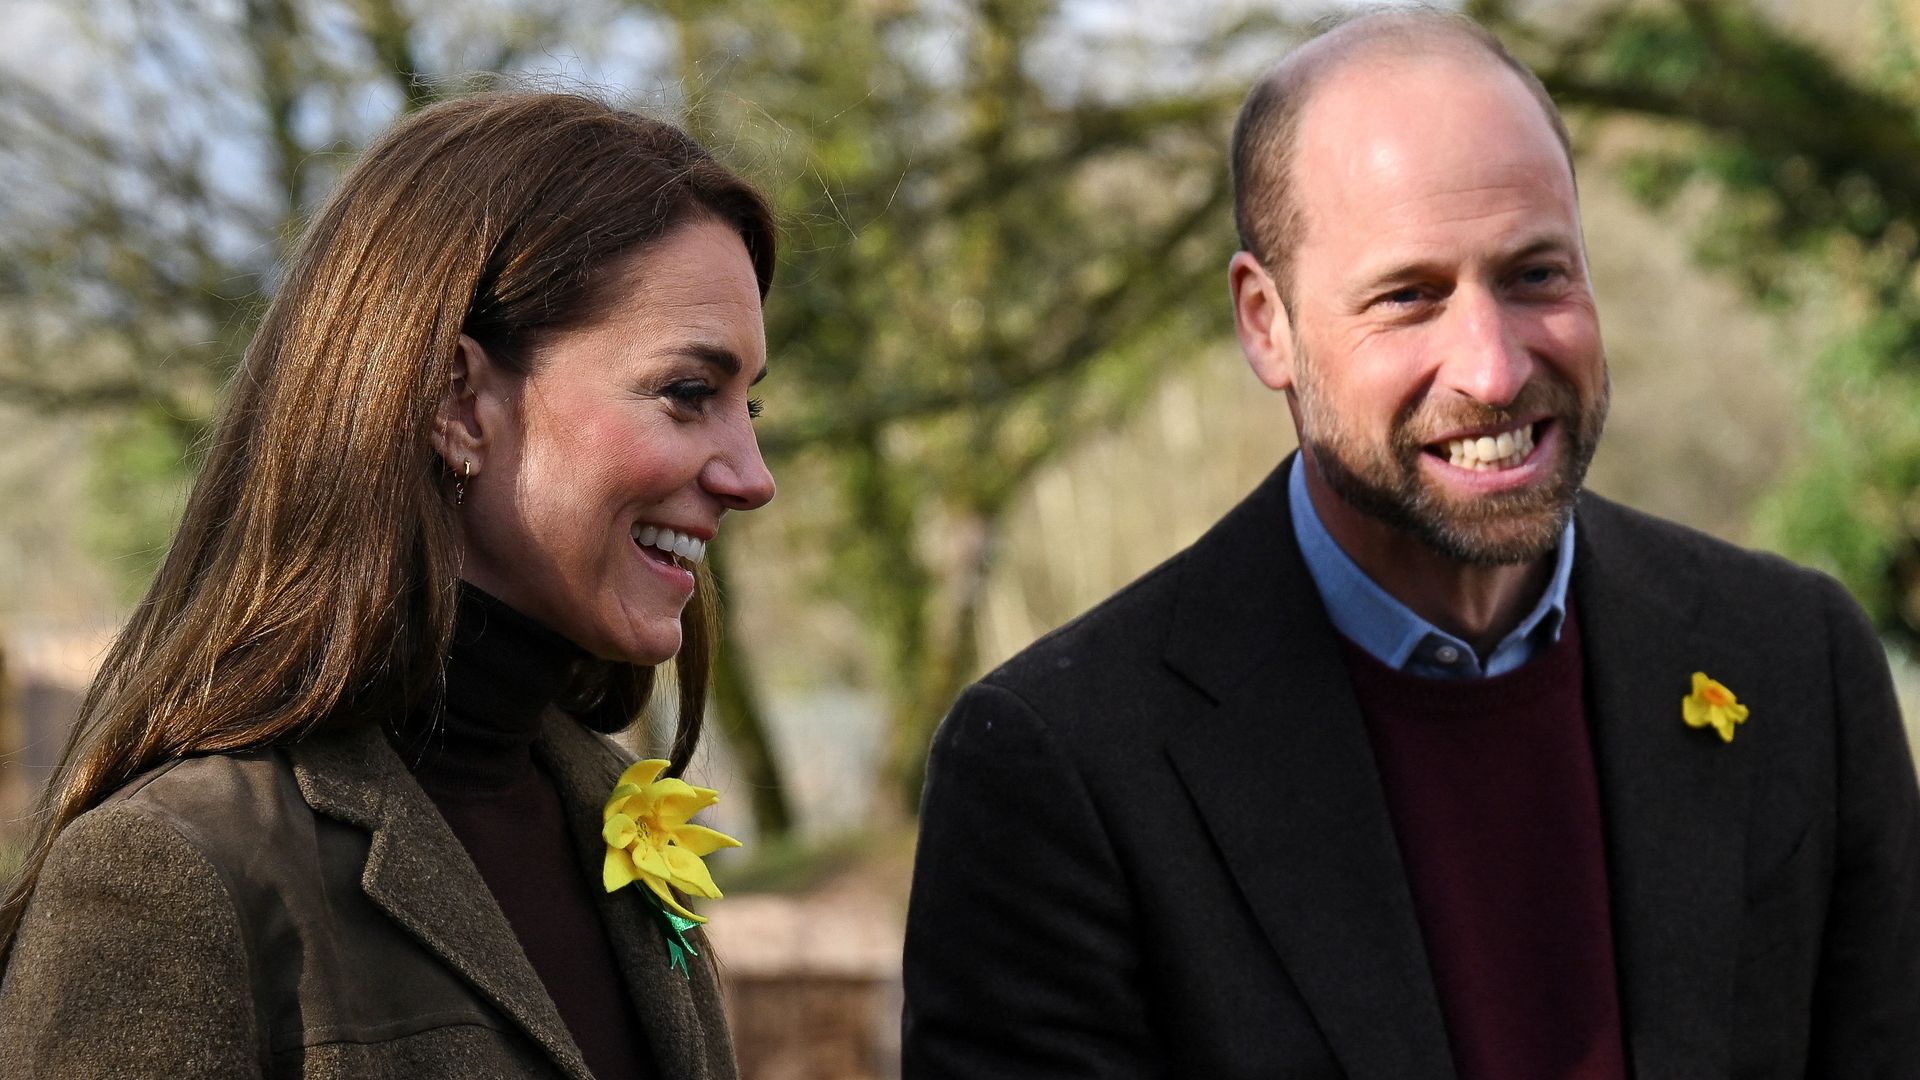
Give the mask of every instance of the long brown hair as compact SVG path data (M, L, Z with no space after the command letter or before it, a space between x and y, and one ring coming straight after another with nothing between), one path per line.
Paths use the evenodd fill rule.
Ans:
M238 370L174 541L150 589L111 648L87 694L61 763L41 797L37 838L0 908L0 970L53 841L67 824L139 774L175 757L288 743L326 725L418 723L437 694L450 643L459 563L448 468L432 451L431 430L462 332L515 372L530 371L550 336L589 323L603 310L621 262L690 220L709 215L735 228L746 243L764 297L774 272L774 222L763 198L676 127L573 94L493 93L440 103L396 124L366 152L307 230ZM703 577L684 615L683 645L675 660L678 706L671 767L683 770L698 740L714 639L712 590ZM609 664L569 706L584 724L610 732L632 723L654 689L653 668Z

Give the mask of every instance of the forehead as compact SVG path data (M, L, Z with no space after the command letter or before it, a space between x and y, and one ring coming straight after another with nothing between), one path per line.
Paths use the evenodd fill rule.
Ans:
M1565 150L1538 103L1516 75L1487 57L1438 55L1359 58L1325 79L1302 114L1293 172L1305 227L1300 254L1342 248L1376 248L1397 239L1443 244L1493 243L1502 233L1561 230L1578 242L1578 213L1572 174Z
M766 350L758 283L745 243L734 230L712 218L701 218L680 226L609 269L614 275L598 293L596 307L583 325L564 331L543 344L533 376L543 384L599 384L629 380L670 365L717 355L732 356L750 379L764 369Z
M687 335L728 338L731 346L750 338L763 352L761 306L757 279L744 241L731 227L709 216L682 225L642 250L627 266L620 268L619 279L606 290L606 306L594 330L638 340Z

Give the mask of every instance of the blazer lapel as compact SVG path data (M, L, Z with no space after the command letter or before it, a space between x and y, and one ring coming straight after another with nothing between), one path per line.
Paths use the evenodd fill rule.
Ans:
M397 923L474 986L492 1004L521 1027L573 1080L592 1080L583 1059L505 917L463 847L378 729L368 728L304 740L290 748L296 780L307 802L317 811L370 831L371 843L361 881L365 894Z
M1729 644L1696 632L1695 568L1674 563L1684 557L1675 544L1637 544L1621 509L1589 496L1582 501L1572 591L1584 645L1590 716L1605 821L1615 943L1628 1054L1640 1080L1722 1075L1728 1071L1736 950L1743 919L1747 794L1746 747L1685 726L1680 713L1693 670L1735 674L1752 663Z
M1166 661L1212 700L1215 708L1187 725L1168 751L1248 902L1343 1068L1353 1080L1398 1080L1407 1076L1452 1077L1453 1069L1443 1021L1368 736L1332 629L1295 543L1287 499L1289 460L1188 553L1182 601L1172 623Z
M721 1017L721 995L705 936L696 930L688 935L702 955L688 959L686 977L673 968L655 909L637 886L608 893L596 888L601 918L662 1076L699 1080L730 1075L733 1050L724 1022L710 1030L704 1017ZM606 851L600 811L627 762L603 739L564 715L550 711L536 752L552 773L570 817L583 869L597 883Z

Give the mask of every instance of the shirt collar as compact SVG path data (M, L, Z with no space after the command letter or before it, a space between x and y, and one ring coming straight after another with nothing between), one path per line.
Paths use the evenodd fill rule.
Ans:
M1484 664L1468 643L1432 625L1369 578L1337 544L1314 509L1307 489L1305 453L1296 454L1289 479L1289 497L1296 540L1335 629L1387 666L1415 674L1439 677L1480 677L1503 674L1521 666L1539 650L1558 640L1565 614L1574 549L1574 523L1570 518L1559 540L1553 575L1532 611L1492 650Z

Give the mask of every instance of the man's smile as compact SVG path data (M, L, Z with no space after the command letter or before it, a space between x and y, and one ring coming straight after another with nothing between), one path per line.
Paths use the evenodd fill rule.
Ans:
M1453 467L1482 472L1511 469L1523 463L1535 448L1535 431L1544 422L1532 422L1518 425L1502 430L1441 440L1424 448L1427 454L1445 460Z

